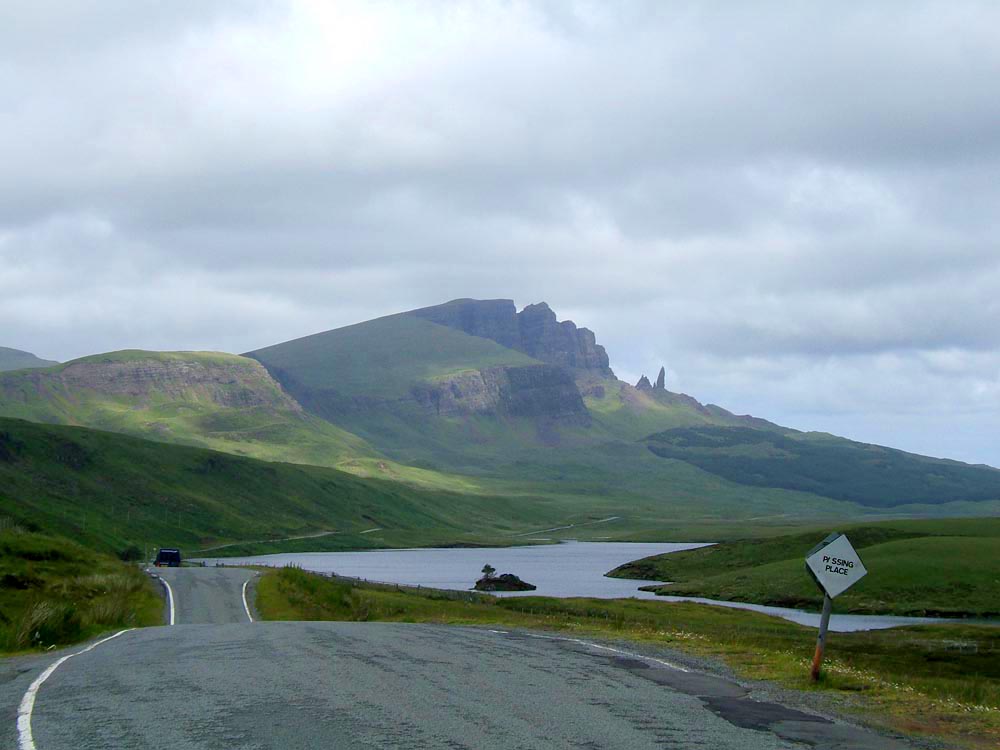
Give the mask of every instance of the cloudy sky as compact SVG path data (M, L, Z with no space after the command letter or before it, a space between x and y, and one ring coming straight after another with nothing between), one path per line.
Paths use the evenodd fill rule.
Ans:
M120 348L245 350L389 313L463 296L549 302L560 315L596 330L619 374L631 380L667 364L669 388L782 423L1000 467L1000 5L994 2L795 3L671 2L245 2L105 0L101 3L36 1L0 5L0 343L60 360Z

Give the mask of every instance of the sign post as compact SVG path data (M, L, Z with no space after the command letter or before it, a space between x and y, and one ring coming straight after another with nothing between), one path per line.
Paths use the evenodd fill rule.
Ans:
M833 599L856 583L868 573L859 556L845 535L834 532L808 553L805 561L807 570L824 594L824 600L816 648L812 662L811 677L813 681L817 681L820 675Z

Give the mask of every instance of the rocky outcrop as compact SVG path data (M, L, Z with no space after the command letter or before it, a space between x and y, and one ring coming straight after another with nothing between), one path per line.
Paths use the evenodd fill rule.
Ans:
M505 573L498 576L494 576L484 577L476 581L474 588L479 591L485 591L489 592L496 591L504 592L517 591L532 591L538 589L535 585L525 582L515 575L510 573Z
M654 385L644 373L640 378L635 387L639 390L644 391L653 391L662 393L666 393L665 384L665 367L661 367Z
M571 321L558 321L556 315L545 302L529 305L518 313L512 300L483 300L459 299L437 306L415 310L407 314L456 329L472 335L490 339L506 347L523 352L536 359L553 365L597 372L605 377L614 377L605 348L597 344L595 334L587 328L579 328Z
M564 369L550 365L532 365L487 368L459 373L433 382L416 384L411 393L419 404L439 415L450 416L477 414L518 417L574 418L587 419L588 413L574 380Z

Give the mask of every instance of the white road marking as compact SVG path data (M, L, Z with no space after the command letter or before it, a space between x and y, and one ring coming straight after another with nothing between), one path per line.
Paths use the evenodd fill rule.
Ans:
M37 694L40 687L63 663L75 656L88 652L102 644L134 629L130 628L118 632L99 641L77 652L61 657L40 674L31 684L21 700L18 711L17 724L20 750L38 750L33 738L32 725L32 714Z
M359 534L365 534L372 533L376 531L382 530L382 527L376 527L359 532Z
M244 608L248 618L251 623L255 622L250 611L247 598L247 589L250 579L248 579L243 583L242 590L242 599Z
M168 594L169 610L169 620L168 624L172 626L175 624L175 606L174 597L171 586L169 584L164 578L158 576L160 581L163 583L166 588Z
M648 662L654 662L668 668L687 673L691 672L691 670L668 661L622 650L611 647L589 642L579 639L554 636L548 636L526 633L528 637L541 639L556 640L575 643L596 649L614 652L614 653Z

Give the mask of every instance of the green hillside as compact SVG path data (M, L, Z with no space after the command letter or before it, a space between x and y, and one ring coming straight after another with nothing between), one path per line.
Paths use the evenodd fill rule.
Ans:
M49 648L86 639L111 629L162 624L163 603L154 583L136 567L66 539L28 532L25 528L6 523L0 531L0 653Z
M808 492L875 507L889 507L909 503L935 504L957 501L987 501L1000 499L1000 470L921 456L885 447L854 442L828 435L758 430L741 427L693 427L672 429L649 436L646 440L650 451L663 458L684 461L736 483Z
M154 352L133 350L90 356L46 369L0 373L0 416L20 418L37 422L85 426L168 442L200 446L268 460L335 466L343 460L379 455L365 441L328 422L303 411L255 360L214 352Z
M413 384L476 369L506 365L537 365L536 360L487 339L473 336L418 318L405 315L393 315L263 348L246 355L261 361L284 384L286 378L299 387L316 391L325 396L343 398L393 399L407 396Z
M710 426L724 427L729 426L783 432L788 430L765 420L746 416L738 416L718 406L702 404L690 396L669 391L641 390L621 381L583 376L580 380L581 389L585 395L585 402L595 424L599 425L609 436L623 440L638 441L654 433L673 428Z
M58 364L57 362L42 359L31 353L15 349L0 346L0 372L14 370L46 367Z
M895 521L842 528L864 561L869 575L836 599L837 612L910 615L1000 617L1000 518ZM611 576L673 582L653 589L664 595L682 595L817 610L822 604L822 596L804 568L804 555L828 534L829 528L762 539L739 539L690 551L651 557L623 565L611 572Z
M188 551L235 541L277 539L329 531L337 532L336 543L349 547L489 540L555 524L564 517L562 509L532 497L506 498L423 491L391 482L363 479L329 468L272 463L191 447L162 444L117 434L75 427L43 425L0 418L0 517L30 529L67 536L96 549L118 552L129 545L178 546ZM358 537L358 532L378 527L385 531Z

